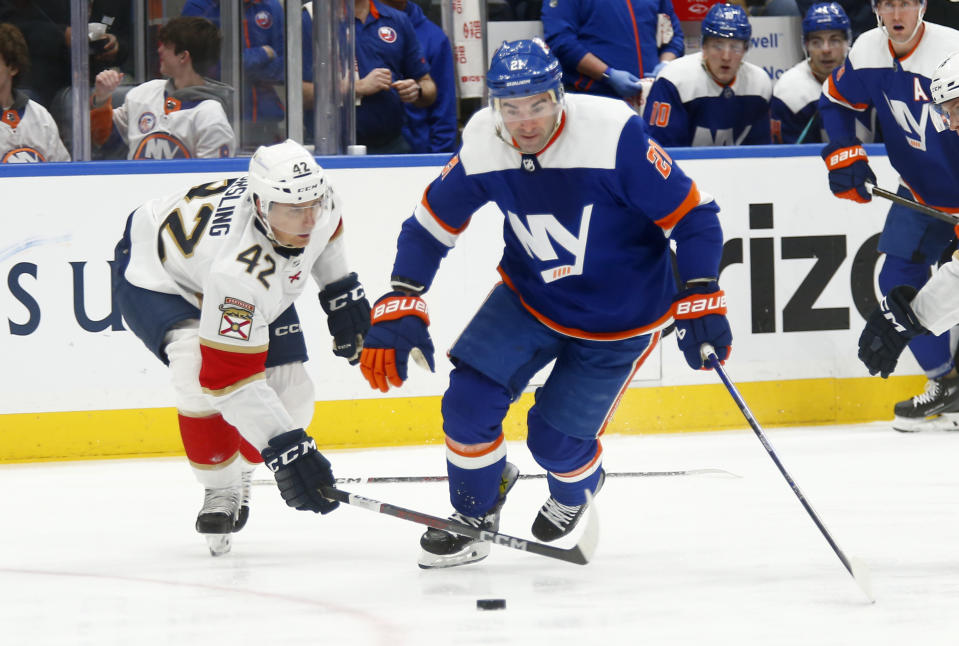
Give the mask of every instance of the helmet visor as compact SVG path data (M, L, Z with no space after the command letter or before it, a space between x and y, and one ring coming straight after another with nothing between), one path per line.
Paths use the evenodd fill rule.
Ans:
M268 220L272 230L294 235L308 235L325 219L328 199L326 195L315 200L302 204L274 203L270 205Z
M562 110L562 105L555 92L550 91L526 96L497 98L492 101L492 107L505 124L511 124L536 119L550 118L555 120Z

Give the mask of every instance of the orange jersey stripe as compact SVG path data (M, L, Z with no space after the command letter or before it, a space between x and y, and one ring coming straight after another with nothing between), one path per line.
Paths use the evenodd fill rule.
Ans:
M468 227L471 218L468 218L461 227L457 228L451 227L439 218L435 213L429 203L427 195L429 190L429 186L424 191L421 203L438 225L446 231L456 236Z
M910 192L918 203L949 213L959 214L959 207L947 207L930 204L921 197L905 180L901 180L902 182Z
M505 440L504 435L501 433L497 439L490 443L485 443L478 445L464 445L446 438L446 445L448 449L459 456L473 458L484 456L494 452ZM474 449L475 446L483 447L478 449Z
M689 192L686 197L678 207L671 213L665 217L654 222L663 229L668 230L674 228L683 217L691 210L700 204L701 197L695 182L692 182Z
M666 325L672 316L669 310L660 319L648 325L618 332L592 332L564 326L543 315L529 305L518 292L510 279L501 267L496 268L503 281L516 295L523 307L542 324L555 331L571 337L591 340L606 341L621 340L652 332Z
M827 79L827 83L826 88L828 93L832 98L841 103L859 111L865 110L869 107L868 104L862 103L854 103L845 98L837 89L834 82L834 78L831 74Z

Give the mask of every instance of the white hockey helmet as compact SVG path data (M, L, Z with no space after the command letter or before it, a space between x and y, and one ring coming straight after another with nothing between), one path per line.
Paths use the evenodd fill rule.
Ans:
M270 238L279 244L285 244L276 240L275 233L277 229L289 234L304 235L324 224L330 218L332 209L329 186L324 172L310 152L293 140L288 139L282 143L259 147L250 160L248 180L248 193L254 201L254 207ZM294 218L290 209L286 209L283 220L269 217L277 204L291 207L294 214L298 205L309 205L314 217L310 219Z
M930 87L933 103L940 105L953 99L959 97L959 52L953 52L937 67L932 76Z

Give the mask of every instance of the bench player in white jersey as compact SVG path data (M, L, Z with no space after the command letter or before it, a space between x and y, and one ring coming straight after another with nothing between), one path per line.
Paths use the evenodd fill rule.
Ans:
M890 290L870 316L859 340L859 356L871 374L887 378L894 370L899 358L907 343L914 339L944 334L959 323L959 252L955 252L950 261L944 264L918 291L912 285L899 285ZM930 86L931 99L947 124L950 131L946 136L959 136L959 52L954 52L940 65L933 75ZM959 416L946 414L938 420L936 427L947 430L959 430Z
M370 308L356 274L348 271L339 201L315 159L301 145L291 140L255 151L248 176L218 181L148 202L132 213L115 254L115 297L128 326L156 356L170 367L184 449L206 494L195 528L207 537L213 555L230 550L230 535L243 527L249 512L250 471L263 459L274 473L282 496L289 506L324 514L339 504L321 497L316 488L334 483L329 462L318 452L314 440L304 432L314 411L313 385L304 368L306 348L294 305L311 275L322 290L319 295L334 342L334 353L356 365L370 318Z
M877 182L865 152L856 136L855 119L871 108L876 110L888 159L900 177L899 195L944 211L959 213L959 139L952 134L934 109L930 91L930 80L937 67L950 53L959 50L959 31L923 21L926 0L873 0L879 27L862 34L855 42L844 64L836 69L825 82L819 108L830 142L821 152L827 167L830 190L838 197L868 203L872 198L867 184ZM878 278L879 288L884 295L898 285L909 285L918 290L928 281L931 266L938 262L955 234L951 225L904 206L893 203L886 218L877 249L885 255ZM959 411L959 381L950 345L949 334L916 336L908 346L928 378L924 392L895 404L893 428L904 432L937 428L941 413Z
M556 359L527 416L527 445L538 464L547 471L549 496L532 523L532 534L544 542L567 536L585 511L587 491L597 493L604 483L600 437L631 379L658 342L664 328L675 318L679 346L691 368L702 369L701 344L712 343L721 361L727 358L732 339L718 277L722 238L717 206L646 133L641 118L622 100L579 94L564 96L560 63L540 38L504 43L494 55L487 77L491 105L473 115L464 129L462 147L424 193L422 201L401 228L391 280L394 290L377 300L361 358L362 369L371 386L385 392L406 381L408 358L416 351L433 367L425 294L445 256L481 207L492 200L506 216L503 227L505 246L498 270L503 282L497 284L449 351L454 368L441 404L453 518L485 530L498 528L500 508L519 471L507 461L502 422L509 408L537 372ZM421 568L450 567L486 557L490 544L430 528L421 538ZM677 287L670 258L670 243L676 243Z
M818 103L822 93L822 84L833 70L843 63L851 43L852 35L850 20L841 5L836 2L822 2L811 6L802 21L803 46L807 57L782 74L774 86L770 106L773 142L782 144L805 143L825 143L828 139L818 111ZM856 126L857 136L864 144L875 140L875 110L869 110L859 117Z
M105 70L97 75L92 97L91 130L93 142L99 146L108 146L111 137L119 137L128 148L128 159L170 159L231 157L235 148L235 134L227 117L232 100L232 89L225 84L204 77L197 71L207 69L219 56L221 37L219 30L207 19L195 17L175 17L160 28L157 34L160 74L166 78L148 81L130 90L119 107L112 108L112 94L124 76L115 69Z
M717 4L712 6L702 21L702 51L676 59L664 67L653 84L646 99L643 115L651 137L664 146L754 145L771 143L769 104L772 88L768 74L760 67L743 61L751 36L751 26L746 12L737 5Z
M26 163L52 161L70 161L70 156L60 139L57 125L48 111L17 88L19 80L25 76L30 66L28 47L22 34L16 26L8 23L0 23L0 163Z

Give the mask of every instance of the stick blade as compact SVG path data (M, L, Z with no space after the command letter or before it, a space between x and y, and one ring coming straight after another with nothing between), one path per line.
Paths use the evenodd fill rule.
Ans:
M599 528L598 509L596 506L595 501L590 491L586 491L587 503L587 513L586 525L574 549L578 551L582 559L575 561L579 564L585 565L592 559L598 545L599 537Z
M871 572L868 568L861 560L849 557L850 573L857 584L870 602L874 604L876 600L873 592Z

